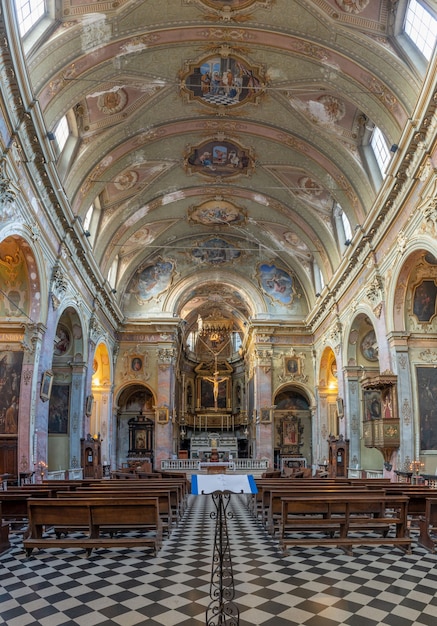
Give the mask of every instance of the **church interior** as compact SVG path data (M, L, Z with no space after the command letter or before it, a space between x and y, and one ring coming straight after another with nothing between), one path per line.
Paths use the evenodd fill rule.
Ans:
M112 478L124 472L223 473L362 479L437 481L437 1L428 0L0 0L0 473L4 487L60 480ZM376 625L395 622L324 615L308 605L293 617L271 607L244 618L251 624ZM82 624L67 613L57 622L24 620L12 611L8 626ZM164 612L153 624L201 624L202 620ZM427 607L396 624L429 624ZM145 617L123 622L108 615L104 624L135 624ZM238 518L242 541L249 518ZM331 565L340 579L344 561ZM382 569L387 551L375 556ZM368 586L381 583L369 573ZM183 588L174 592L182 604Z
M423 474L434 474L437 467L436 234L434 2L324 0L287 3L271 0L185 0L174 2L13 1L2 4L0 276L0 469L2 474L70 472L93 476L145 461L157 469L192 470L211 459L212 441L217 443L218 460L244 472L300 464L309 469L332 463L331 441L344 441L345 457L330 472L407 472L418 463ZM88 467L84 452L88 440L99 441L99 459ZM427 26L428 37L415 42L411 14Z

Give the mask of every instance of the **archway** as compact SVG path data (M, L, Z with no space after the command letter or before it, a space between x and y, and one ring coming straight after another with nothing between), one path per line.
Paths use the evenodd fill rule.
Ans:
M155 442L154 431L156 414L154 395L148 387L137 384L130 384L121 391L118 400L115 440L116 449L115 454L117 468L122 468L127 465L138 465L148 461L153 466L155 451Z

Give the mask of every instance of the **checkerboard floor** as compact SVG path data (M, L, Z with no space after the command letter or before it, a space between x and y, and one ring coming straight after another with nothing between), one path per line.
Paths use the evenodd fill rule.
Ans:
M206 626L206 610L211 601L210 590L215 521L209 516L214 509L211 496L191 496L184 517L156 557L141 549L97 549L88 559L80 549L59 549L36 550L28 559L22 549L22 536L12 535L12 548L0 556L0 624L11 626L136 626ZM333 548L293 548L289 557L282 556L275 541L271 540L245 508L244 496L232 495L229 507L234 515L227 523L229 533L235 592L234 603L239 609L239 626L392 626L435 625L437 618L437 557L414 544L412 554L406 555L393 547L356 547L352 558Z

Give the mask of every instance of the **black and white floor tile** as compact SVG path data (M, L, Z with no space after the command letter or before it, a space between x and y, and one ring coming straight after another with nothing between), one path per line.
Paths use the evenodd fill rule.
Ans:
M156 557L138 549L96 550L89 558L79 549L59 549L37 550L28 559L22 549L22 536L12 535L12 548L0 556L0 623L9 626L205 626L207 609L211 601L210 588L215 522L209 515L214 509L211 496L190 496L189 505L184 517ZM294 548L287 557L282 556L277 544L250 515L245 506L243 496L233 495L231 499L233 518L228 520L235 591L234 602L239 611L239 626L430 626L437 623L437 557L414 544L412 554L406 555L394 548L357 547L352 558L333 548Z

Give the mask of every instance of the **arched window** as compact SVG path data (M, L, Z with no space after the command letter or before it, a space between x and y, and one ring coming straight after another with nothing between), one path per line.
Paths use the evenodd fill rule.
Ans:
M403 29L405 33L423 54L428 61L430 60L434 49L437 37L437 21L430 11L427 10L424 5L416 0L409 0L405 16L404 28Z
M28 33L32 28L46 13L46 4L45 0L15 0L15 5L19 30L22 37Z
M382 177L385 177L387 168L389 164L392 154L389 148L386 140L381 130L376 126L375 127L372 134L370 140L370 145L372 149Z
M55 138L59 152L60 154L64 148L69 136L70 132L68 121L66 116L63 116L55 128L54 133Z
M110 269L108 273L108 279L107 277L108 282L112 288L116 288L117 273L119 261L119 259L118 254L114 259L111 265Z
M94 205L92 204L87 211L87 212L83 221L83 227L84 231L90 231L90 227L93 215L94 209Z

